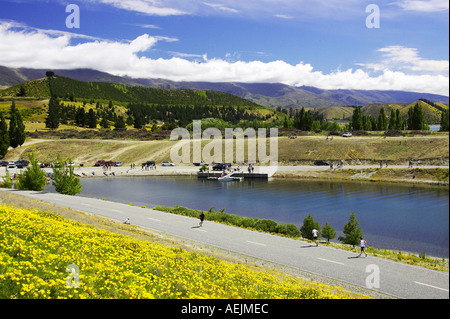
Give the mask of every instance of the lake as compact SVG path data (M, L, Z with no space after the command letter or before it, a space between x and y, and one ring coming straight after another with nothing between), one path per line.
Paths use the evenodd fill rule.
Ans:
M395 184L362 182L328 182L276 179L268 181L219 182L215 180L200 180L195 177L117 177L115 178L82 178L83 190L79 196L99 198L140 206L153 207L157 205L170 206L180 205L190 208L207 210L212 206L218 210L225 207L225 212L243 216L270 219L283 224L292 223L300 227L305 217L310 213L322 227L328 221L340 236L344 225L349 219L350 213L354 212L369 246L421 253L425 253L430 256L449 257L449 187L399 185ZM47 191L55 191L50 186Z

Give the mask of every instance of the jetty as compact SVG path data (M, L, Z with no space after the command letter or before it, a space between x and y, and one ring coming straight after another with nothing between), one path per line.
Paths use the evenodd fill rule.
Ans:
M244 179L245 180L250 180L254 179L263 180L268 180L269 176L269 174L265 173L250 173L238 172L234 172L233 174L232 172L232 177L240 180ZM196 176L200 179L217 179L222 176L222 172L198 172Z

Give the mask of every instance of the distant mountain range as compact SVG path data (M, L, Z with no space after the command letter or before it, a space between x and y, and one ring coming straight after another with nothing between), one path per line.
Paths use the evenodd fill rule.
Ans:
M449 97L435 94L400 91L360 90L326 90L308 86L295 87L278 83L241 83L177 82L161 79L138 79L116 76L100 71L89 69L76 69L72 70L51 70L57 75L85 82L102 82L127 85L128 86L145 86L154 88L177 89L189 89L208 90L229 93L248 100L260 105L273 108L279 107L294 108L304 107L309 108L316 108L335 107L373 104L378 103L412 103L420 99L425 99L437 103L449 104ZM5 88L45 77L46 69L10 68L0 66L0 87Z

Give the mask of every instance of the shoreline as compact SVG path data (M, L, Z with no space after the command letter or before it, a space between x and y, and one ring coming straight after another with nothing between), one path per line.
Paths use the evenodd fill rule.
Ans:
M331 169L326 166L313 166L303 165L301 166L281 166L277 167L259 166L255 166L255 173L267 173L270 179L290 179L307 180L361 182L361 181L370 182L397 183L408 184L431 185L449 187L448 174L449 166L440 166L424 165L417 167L410 168L406 165L393 165L386 168L380 168L379 165L348 165L342 168L335 168ZM108 171L100 167L76 167L73 172L81 178L122 177L170 176L196 176L199 170L199 166L159 166L155 169L141 169L140 167L132 169L126 165L121 167L111 167ZM8 168L10 175L19 173L25 169ZM0 177L4 177L6 173L5 167L0 167ZM444 174L444 180L439 180L436 174ZM51 167L42 169L47 173L52 173ZM241 167L245 175L246 167Z

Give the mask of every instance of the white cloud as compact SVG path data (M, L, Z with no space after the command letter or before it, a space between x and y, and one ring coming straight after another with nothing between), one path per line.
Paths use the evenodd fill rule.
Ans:
M209 7L219 10L232 13L238 13L241 11L222 5L224 4L217 4L205 2L203 2L203 4Z
M449 11L449 0L400 0L393 3L401 8L408 11L427 12L432 12Z
M326 17L332 19L340 19L351 14L361 14L361 9L360 0L347 0L344 7L341 0L298 0L294 1L290 0L211 0L208 1L202 0L96 0L79 0L91 3L98 3L110 5L120 9L152 15L168 16L173 15L207 15L236 14L244 15L248 18L261 17L265 18L274 16L274 12L279 13L276 18L296 18Z
M176 81L251 82L281 83L298 86L302 85L313 86L325 89L357 89L402 90L449 95L449 76L432 72L428 74L409 74L401 70L383 69L380 74L375 76L362 69L337 70L328 74L315 70L312 65L301 62L294 65L279 60L270 62L252 61L248 62L238 61L232 62L221 59L208 59L206 54L196 61L189 60L192 56L187 57L179 53L171 59L151 59L147 53L160 41L176 41L176 39L160 37L154 37L144 34L131 41L111 41L99 39L83 39L83 43L73 44L73 40L82 36L69 33L19 27L18 25L0 21L0 65L12 67L46 68L55 69L89 68L124 76L147 78L162 78ZM404 50L400 47L389 47L379 51L393 61L400 56L422 71L440 69L443 65L421 59L414 50Z
M293 19L294 17L290 15L279 14L275 14L274 17L282 19Z
M383 57L379 63L358 64L377 71L388 69L409 71L420 74L424 74L426 73L448 75L449 71L449 60L428 60L421 57L420 56L416 48L409 48L401 46L390 46L379 49L378 52L381 52Z
M121 9L143 13L150 15L166 16L177 15L184 15L189 13L183 10L175 9L169 6L161 6L159 1L151 0L89 0L96 2L100 1L101 3L108 4Z

